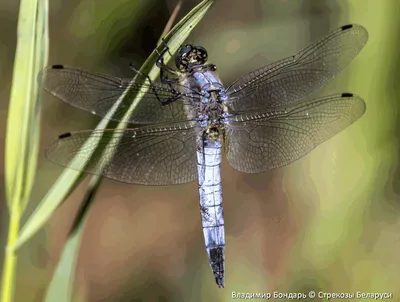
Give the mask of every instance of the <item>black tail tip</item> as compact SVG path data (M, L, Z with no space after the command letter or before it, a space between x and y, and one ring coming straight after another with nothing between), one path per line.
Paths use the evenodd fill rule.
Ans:
M217 277L215 278L216 284L217 284L219 288L224 288L224 281L223 277Z

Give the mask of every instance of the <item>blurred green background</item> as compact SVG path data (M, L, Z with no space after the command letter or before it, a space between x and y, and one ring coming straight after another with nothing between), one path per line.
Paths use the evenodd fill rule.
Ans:
M400 170L399 161L400 55L400 0L252 0L246 1L218 0L187 40L208 48L210 60L218 66L220 75L225 85L251 70L294 53L340 26L349 23L362 24L370 34L367 45L347 69L319 94L350 92L360 95L367 102L367 111L359 121L300 160L287 167L256 175L246 175L232 169L225 160L222 166L227 245L226 250L226 288L222 290L215 285L203 245L196 183L167 187L143 187L104 180L90 211L78 261L75 292L85 295L87 301L231 301L233 292L307 292L311 290L329 292L391 292L395 301L400 301ZM63 64L122 77L133 77L129 62L139 67L154 48L178 0L123 0L103 1L81 0L52 0L50 4L50 64ZM85 180L62 205L42 231L19 250L16 302L42 301L85 190ZM98 119L92 115L71 107L46 93L44 97L41 145L37 176L30 204L24 216L26 220L63 169L44 159L44 150L60 132L94 128ZM19 5L17 1L0 1L0 95L0 157L1 259L3 259L8 219L4 197L4 146L7 111L16 41L16 28ZM198 1L185 0L178 18L185 15Z

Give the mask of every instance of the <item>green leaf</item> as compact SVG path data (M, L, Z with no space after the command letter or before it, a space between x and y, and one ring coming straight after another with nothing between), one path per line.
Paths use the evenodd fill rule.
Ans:
M65 169L56 182L46 195L22 229L20 235L14 248L17 249L36 233L47 221L51 216L54 211L63 201L77 185L82 178L83 172L77 171L70 169ZM196 25L202 18L213 3L213 0L204 0L183 18L164 38L168 44L171 54L175 53L181 44L187 37ZM128 89L115 104L106 117L101 120L96 129L105 129L109 123L109 119L114 113L125 97L132 98L132 104L128 109L126 114L116 128L124 128L128 117L135 109L142 96L142 93L135 95ZM151 80L156 80L159 75L159 68L154 64L158 55L157 52L160 52L164 47L161 43L152 53L140 70L143 73L148 74ZM94 144L98 144L101 140L92 137L88 139L87 143ZM168 62L171 57L167 54L164 61ZM118 137L114 137L113 140L118 140ZM93 154L85 154L89 157Z
M13 74L7 124L5 154L5 183L7 204L10 215L10 220L2 280L1 301L8 302L13 300L15 283L15 274L17 258L12 248L17 240L21 217L30 197L36 171L39 140L41 101L40 94L36 85L36 74L47 65L48 53L48 0L21 0L18 21L16 54L15 54Z
M22 0L20 10L18 28L18 39L14 67L6 134L5 167L5 177L7 204L10 211L14 208L19 211L23 211L29 199L36 169L39 140L41 99L36 82L36 74L47 65L48 52L47 1L38 4L38 1Z
M76 219L77 221L72 225L74 225L67 242L64 247L62 254L59 260L46 294L44 301L49 302L55 301L60 302L68 302L72 301L73 295L73 283L75 275L75 269L78 258L81 239L83 234L88 211L96 193L101 183L102 177L98 175L92 177L82 205Z

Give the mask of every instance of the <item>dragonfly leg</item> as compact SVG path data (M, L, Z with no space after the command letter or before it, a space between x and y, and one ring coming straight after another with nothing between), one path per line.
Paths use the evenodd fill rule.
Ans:
M180 80L177 78L169 78L167 73L165 69L161 68L160 69L160 79L162 83L167 84L177 83Z
M132 61L130 64L130 68L137 74L144 77L148 80L151 85L152 83L152 82L150 78L147 74L142 73L141 71L137 69L133 66Z
M178 72L171 68L167 66L164 62L164 57L165 53L169 53L169 48L167 44L163 38L162 41L165 46L164 50L160 53L158 53L158 57L156 62L156 66L160 68L160 78L162 83L167 84L173 94L173 96L169 98L163 99L160 98L151 79L148 75L143 73L135 68L131 62L129 67L137 74L146 78L149 82L150 86L159 102L163 105L167 105L181 98L182 94L174 88L172 84L176 83L180 80L177 78L169 78L167 73L171 73L178 76Z
M198 68L202 68L203 70L216 71L216 65L212 64L190 64L188 68L188 70L190 73L193 72L194 69Z
M168 66L164 63L164 57L167 52L172 56L172 55L169 50L169 48L164 38L163 37L162 42L165 48L163 50L159 55L156 61L156 66L160 68L163 71L168 72L172 74L177 76L179 74L178 71L177 71L172 68Z
M168 77L168 73L178 76L179 73L175 70L171 68L164 63L164 56L166 52L169 52L169 48L167 44L163 38L162 41L165 46L164 50L160 53L158 58L156 62L156 66L160 68L160 78L161 82L168 85L171 90L175 95L179 93L173 86L172 84L179 82L179 78L170 78Z
M161 75L161 78L162 82L168 84L171 90L174 94L172 97L165 99L161 99L157 93L157 92L150 77L146 74L145 74L141 72L142 71L135 69L131 62L130 67L135 73L136 73L144 77L148 80L153 91L155 95L159 102L163 105L167 105L175 101L181 97L181 94L171 85L179 80L178 79L168 78L166 75L164 79Z
M132 63L130 63L130 67L133 71L139 75L140 75L146 78L149 82L150 86L152 89L157 99L162 103L163 103L163 100L159 97L151 79L148 75L143 73L135 68L134 67Z
M163 73L162 69L160 73L161 82L168 85L169 89L173 92L174 95L170 98L164 100L160 100L163 105L167 105L177 100L182 97L182 94L173 87L173 84L178 82L179 80L180 79L172 78L168 78L166 74L163 74Z
M164 37L161 39L161 40L164 46L171 57L172 57L172 55L170 51L169 52L169 47L167 42L166 41Z
M160 101L162 105L166 105L170 104L174 102L183 96L182 95L182 94L178 92L175 95L170 98L166 99L160 99Z
M158 58L156 62L156 66L160 68L161 70L162 71L170 73L176 76L180 75L179 74L178 71L175 70L168 66L164 63L164 58L162 56L166 53L163 51Z
M130 68L137 74L144 77L145 78L149 81L150 86L159 102L163 105L167 105L175 101L181 97L181 94L171 85L174 83L178 82L178 79L170 78L165 74L163 69L161 69L161 75L160 73L161 82L167 84L173 93L174 94L172 97L165 99L160 98L151 79L148 75L143 73L135 68L131 62L130 64Z
M173 78L169 78L164 74L162 77L160 73L161 82L168 85L171 90L175 93L178 93L178 91L171 85L178 82L179 80L180 79Z

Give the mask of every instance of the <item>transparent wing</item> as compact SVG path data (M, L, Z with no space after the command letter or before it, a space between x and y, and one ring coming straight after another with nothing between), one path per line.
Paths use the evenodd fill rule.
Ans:
M192 101L198 99L196 94L191 95L187 94L182 98L166 106L162 105L157 97L164 99L172 98L174 94L168 86L161 83L155 83L152 85L132 82L132 79L123 79L100 74L96 74L60 65L56 65L45 68L39 75L39 81L47 91L64 101L74 106L99 116L104 117L117 101L121 99L121 103L117 110L113 116L112 120L120 121L132 102L135 95L140 92L144 93L143 99L139 103L129 120L130 123L141 124L148 124L169 122L181 120L191 119L194 111L190 109L192 105L198 103ZM181 87L177 84L173 84L178 91Z
M227 103L235 111L267 110L271 108L281 106L305 99L305 97L323 87L327 81L336 75L349 64L366 43L368 39L368 32L361 25L345 25L319 40L310 45L295 55L281 60L256 70L234 82L227 90L230 98Z
M249 113L230 117L226 130L226 149L228 161L233 168L246 173L258 173L286 165L300 158L320 144L341 131L362 116L365 110L365 102L357 96L349 93L339 95L330 96L309 101L305 101L269 112L253 114Z
M170 185L191 182L197 178L196 161L196 133L193 122L168 124L159 127L145 127L133 129L107 130L93 130L73 132L60 135L56 141L47 149L46 156L53 162L73 169L87 172L93 174L100 174L108 178L123 182L147 185ZM101 138L100 145L90 142Z

